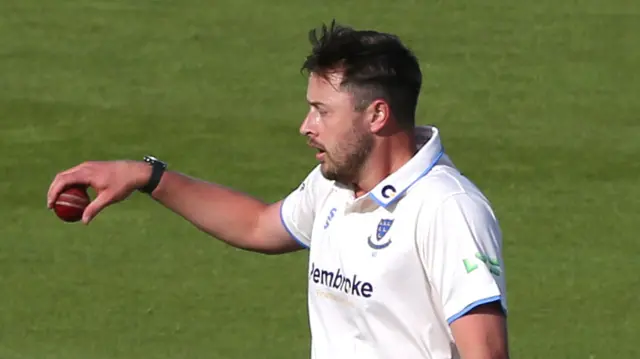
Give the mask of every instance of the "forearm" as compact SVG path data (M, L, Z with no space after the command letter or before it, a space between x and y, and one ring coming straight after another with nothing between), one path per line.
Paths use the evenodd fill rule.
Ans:
M193 178L176 172L167 171L163 176L158 186L152 194L153 198L203 231L235 247L252 250L263 251L254 235L261 215L268 208L266 204L246 194L212 183Z

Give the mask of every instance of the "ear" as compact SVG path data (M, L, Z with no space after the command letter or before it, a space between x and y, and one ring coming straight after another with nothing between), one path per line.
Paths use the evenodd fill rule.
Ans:
M390 109L388 104L382 99L378 99L373 101L370 105L367 111L370 112L368 117L369 119L369 125L371 133L378 133L383 129L390 119Z

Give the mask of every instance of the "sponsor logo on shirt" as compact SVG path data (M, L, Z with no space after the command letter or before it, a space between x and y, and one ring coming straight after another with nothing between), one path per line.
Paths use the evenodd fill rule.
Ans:
M381 191L382 196L387 199L395 195L397 191L396 190L394 186L390 185L387 185L383 187Z
M474 258L463 259L463 263L465 267L466 272L470 273L478 269L479 265L484 264L494 276L501 276L502 271L499 260L497 258L493 258L477 251Z
M310 280L316 284L331 288L344 293L358 297L368 298L372 296L373 290L373 285L369 282L363 280L356 275L347 275L339 268L334 271L316 267L314 261L311 263Z
M327 229L329 227L330 223L334 217L337 210L336 208L332 208L329 213L326 220L324 227L324 229Z

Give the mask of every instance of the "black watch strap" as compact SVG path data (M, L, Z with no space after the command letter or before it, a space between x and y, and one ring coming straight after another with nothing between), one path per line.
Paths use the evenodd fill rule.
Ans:
M152 172L147 184L139 189L143 193L151 194L156 188L160 182L161 178L165 171L167 167L166 163L163 162L156 158L152 156L145 156L144 161L152 167Z

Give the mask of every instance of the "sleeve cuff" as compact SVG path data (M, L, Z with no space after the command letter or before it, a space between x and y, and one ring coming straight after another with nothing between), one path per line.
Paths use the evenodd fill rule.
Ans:
M482 305L498 301L500 301L503 310L506 314L506 308L504 304L501 299L503 298L500 294L493 296L474 301L466 306L461 310L454 314L448 317L447 320L448 324L450 325L456 320L463 316L475 308Z
M309 248L309 243L305 241L302 240L302 236L296 234L297 230L296 232L293 225L288 225L286 220L285 219L283 210L285 205L283 200L281 204L280 209L280 219L283 226L290 236L292 238L302 246L305 248Z

